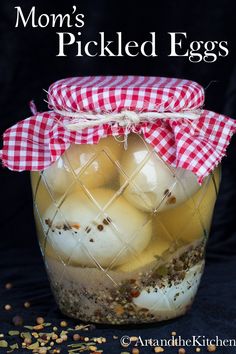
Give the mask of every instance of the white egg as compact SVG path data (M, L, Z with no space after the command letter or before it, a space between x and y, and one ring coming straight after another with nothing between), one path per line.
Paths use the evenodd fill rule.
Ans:
M185 202L175 208L157 214L153 219L153 228L157 233L159 237L166 237L167 234L174 240L181 240L188 243L207 236L210 230L211 222L215 203L220 182L220 170L215 168L213 175L207 177L202 186L201 189Z
M53 205L46 211L43 217L44 221L45 232L57 255L71 264L95 267L97 262L103 267L111 266L113 262L117 265L124 263L128 261L128 255L130 251L139 254L144 250L150 241L152 230L151 222L148 216L144 213L136 209L131 205L121 196L116 196L116 192L110 189L95 189L91 191L92 198L88 198L81 189L76 190L67 197L58 209Z
M139 296L133 299L134 304L141 308L146 308L150 310L156 317L164 315L166 319L174 316L172 315L177 315L183 311L187 306L191 305L197 291L200 281L204 265L203 261L192 267L187 271L184 279L179 284L175 284L173 280L170 285L166 280L166 284L162 288L156 287L157 288L149 287L149 289L142 290Z
M123 149L123 144L116 141L114 137L110 136L100 140L98 144L72 144L66 152L52 165L44 171L45 180L53 194L58 193L64 194L75 182L77 177L81 183L82 183L88 188L95 188L108 184L118 173L118 171L115 162L119 160Z
M150 145L146 144L140 136L134 134L129 136L128 141L128 150L123 152L121 162L121 166L124 172L120 174L120 184L125 187L124 197L135 206L144 211L163 211L174 207L182 203L195 193L200 187L197 181L197 177L192 172L179 168L175 169L167 165L156 153Z

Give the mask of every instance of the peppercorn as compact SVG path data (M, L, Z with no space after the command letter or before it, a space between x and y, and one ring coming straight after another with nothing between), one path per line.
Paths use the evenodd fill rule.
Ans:
M24 322L23 318L20 316L17 315L13 317L12 322L15 326L22 326Z

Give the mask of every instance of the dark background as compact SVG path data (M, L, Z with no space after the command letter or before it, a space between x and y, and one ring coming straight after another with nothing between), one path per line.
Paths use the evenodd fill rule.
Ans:
M0 4L0 85L1 89L0 102L0 130L2 134L6 128L29 116L29 100L34 99L39 111L47 110L43 88L47 89L53 81L70 76L122 74L169 76L195 80L206 88L206 99L205 108L236 117L236 40L234 0L194 1L147 1L139 3L135 1L120 2L107 0L73 1L34 1L30 0L14 1L2 0ZM120 353L121 349L117 341L112 340L112 333L120 336L124 334L141 335L145 338L168 337L172 330L186 337L193 335L204 335L209 337L236 338L236 229L235 225L236 205L236 167L235 158L236 146L234 137L222 165L222 181L219 196L215 210L213 223L207 251L207 266L193 309L185 317L159 325L144 326L131 328L113 328L100 325L93 335L106 335L109 339L103 353ZM18 173L1 168L0 177L1 188L0 241L0 331L5 333L11 327L10 322L13 315L21 313L28 323L33 323L36 315L43 315L51 322L56 323L63 317L57 309L54 303L39 250L34 226L29 176L28 172ZM148 58L143 56L115 58L111 57L101 58L76 57L75 46L67 51L68 57L56 57L58 49L58 38L55 32L61 29L23 27L15 28L16 11L13 6L21 6L24 13L28 13L32 6L36 6L36 14L47 13L71 13L72 5L77 5L77 11L85 14L85 26L81 29L83 42L98 39L98 31L104 31L108 40L114 40L116 31L122 32L124 41L135 40L140 43L150 38L148 32L156 32L158 41L158 58ZM228 40L230 54L225 58L220 58L214 63L190 63L187 58L168 58L169 40L167 32L187 32L189 42L193 40ZM7 303L11 303L14 309L8 313L1 308ZM25 310L22 305L25 300L31 300L32 306L29 310ZM224 353L236 353L236 348L225 348L218 351ZM5 290L4 283L11 281L15 287L9 291ZM143 353L152 352L152 349L142 348ZM175 353L177 349L169 349L168 353ZM68 30L75 33L79 30L72 28Z

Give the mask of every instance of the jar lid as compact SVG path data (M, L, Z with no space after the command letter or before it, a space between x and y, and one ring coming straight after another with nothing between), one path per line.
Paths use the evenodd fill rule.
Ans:
M49 87L48 98L50 111L42 113L34 112L33 116L21 121L5 131L3 138L4 145L0 153L3 165L14 171L32 170L37 171L46 169L62 155L72 144L97 144L100 139L111 135L115 136L122 135L126 138L131 132L142 135L146 142L151 145L163 160L175 168L180 167L191 171L197 175L199 183L218 165L225 154L231 137L236 131L236 121L226 116L202 109L200 109L204 101L204 90L199 84L186 80L156 77L124 76L95 77L73 78L58 81Z
M87 77L77 77L60 80L52 84L48 91L48 98L49 108L74 112L84 112L86 111L99 113L108 112L119 112L124 109L132 111L151 112L166 112L164 111L177 112L182 110L195 109L201 107L204 102L204 89L197 83L189 80L161 77L129 76L91 76Z

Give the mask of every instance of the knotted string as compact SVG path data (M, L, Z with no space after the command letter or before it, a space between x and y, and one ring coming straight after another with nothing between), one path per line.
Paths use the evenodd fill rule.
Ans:
M118 113L113 113L103 114L99 113L79 112L71 112L64 110L60 110L54 109L54 112L62 116L73 118L70 122L65 125L68 130L74 131L97 126L104 124L112 124L117 123L121 126L126 127L132 125L136 125L142 122L147 122L152 123L156 121L154 120L167 118L170 119L179 119L194 120L199 118L202 113L202 109L184 111L178 112L143 112L137 113L133 111L125 110Z

